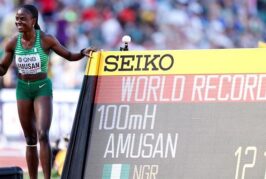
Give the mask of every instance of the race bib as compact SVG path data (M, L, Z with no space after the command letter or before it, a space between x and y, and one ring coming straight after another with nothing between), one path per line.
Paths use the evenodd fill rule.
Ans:
M29 55L16 55L15 59L16 61L16 63L19 73L24 74L35 74L41 72L41 62L39 54L31 54Z

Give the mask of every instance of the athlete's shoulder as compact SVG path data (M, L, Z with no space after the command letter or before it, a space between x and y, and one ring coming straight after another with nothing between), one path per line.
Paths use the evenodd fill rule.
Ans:
M43 39L47 39L45 40L55 38L54 36L45 32L40 30L40 37Z
M19 34L17 33L15 34L8 39L6 43L6 49L13 50L16 48L17 41Z
M42 31L40 31L40 36L43 43L48 44L54 43L56 40L56 38L52 35L46 33Z

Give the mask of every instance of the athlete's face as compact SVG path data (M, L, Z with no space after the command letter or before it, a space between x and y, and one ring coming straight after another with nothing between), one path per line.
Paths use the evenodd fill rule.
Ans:
M19 32L26 32L31 30L35 27L34 26L36 19L32 17L31 13L29 12L25 9L22 8L18 10L16 15L16 19L15 23L17 27Z

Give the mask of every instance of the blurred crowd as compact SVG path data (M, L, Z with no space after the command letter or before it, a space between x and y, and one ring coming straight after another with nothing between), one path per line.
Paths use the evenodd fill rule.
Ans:
M252 48L257 47L257 42L266 40L266 32L265 28L266 20L266 0L74 0L0 0L0 56L3 55L4 44L9 37L16 33L15 22L15 15L18 5L25 3L31 3L36 5L40 11L39 23L43 31L48 33L57 37L60 42L71 51L79 51L83 48L93 46L105 50L119 50L119 47L123 45L121 41L123 35L131 35L132 42L129 47L130 50L183 49L203 49L226 48ZM51 57L49 74L53 81L54 88L80 88L82 83L86 60L75 62L67 62L52 52ZM16 76L16 71L11 68L9 73L3 78L2 87L11 88L15 86Z

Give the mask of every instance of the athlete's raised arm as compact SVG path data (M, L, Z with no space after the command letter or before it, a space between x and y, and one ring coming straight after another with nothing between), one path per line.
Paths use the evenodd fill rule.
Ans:
M69 61L77 61L81 59L85 56L90 56L91 51L92 52L94 52L97 50L94 48L86 48L81 50L80 52L76 53L71 52L63 46L60 43L56 38L50 35L45 35L47 34L42 33L42 42L44 47L47 47L55 52L55 53Z

